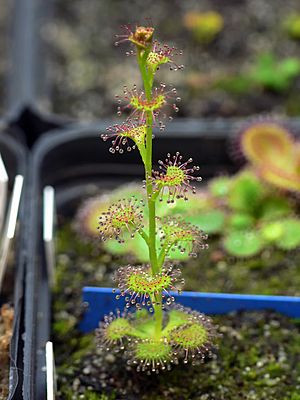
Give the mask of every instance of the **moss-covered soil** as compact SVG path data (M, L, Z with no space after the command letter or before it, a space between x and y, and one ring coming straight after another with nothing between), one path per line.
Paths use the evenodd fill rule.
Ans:
M198 257L180 263L185 282L184 289L194 291L240 293L284 295L300 295L300 250L287 252L280 250L268 249L258 256L248 259L242 259L228 256L223 252L217 239L209 237L209 249L201 251ZM92 285L113 287L112 278L115 270L120 266L136 262L132 256L114 256L102 249L100 240L93 243L84 243L71 228L70 223L65 223L58 232L58 251L59 275L63 275L65 270L72 269L74 276L74 285L79 287Z
M126 361L120 356L108 353L102 353L94 347L94 339L92 334L84 337L73 336L73 342L77 341L76 353L59 358L61 363L58 369L59 381L60 399L78 399L159 400L171 398L175 400L240 400L245 399L258 400L299 400L300 380L300 357L299 353L300 337L300 326L299 321L289 319L273 313L253 313L249 312L214 318L215 322L219 324L219 329L222 335L219 341L219 349L211 360L196 366L176 367L170 372L155 376L146 376L126 368ZM61 354L62 350L68 347L68 343L63 347L56 346L57 354Z
M216 1L208 0L197 2L193 0L155 1L150 0L138 1L111 0L107 1L89 0L88 4L79 0L54 0L54 12L47 24L43 24L42 36L46 39L45 56L49 56L49 76L53 92L53 97L48 107L57 113L70 115L76 118L87 119L114 115L116 108L113 103L115 94L119 94L122 85L131 85L138 82L138 71L133 66L132 58L124 56L129 46L115 49L114 42L116 33L122 33L121 24L134 23L147 24L146 18L150 17L157 30L159 40L175 45L184 52L182 57L177 57L178 63L187 66L183 73L175 73L170 77L167 69L160 71L160 80L173 83L183 100L180 115L197 117L202 116L243 116L265 111L285 112L291 115L299 115L299 75L296 71L296 80L282 77L287 71L287 76L299 67L292 62L283 67L280 62L289 57L299 57L300 51L299 39L291 37L285 29L285 21L293 14L299 14L300 8L298 0L238 0ZM223 21L223 28L207 41L199 40L187 26L186 17L190 12L206 12L211 11L219 14Z
M0 400L4 400L8 397L9 377L9 350L10 342L12 334L13 318L13 308L7 304L3 304L0 309L0 367Z
M124 265L129 259L118 259L102 251L100 244L86 244L78 239L67 222L58 231L58 255L57 278L54 294L53 336L59 380L59 399L96 399L157 400L169 398L181 400L239 400L244 399L299 400L300 384L300 322L271 312L232 314L228 316L216 316L215 320L222 335L219 339L219 349L213 359L200 366L185 368L175 368L172 372L149 378L129 370L121 356L113 354L102 354L95 346L93 333L86 335L80 334L76 326L84 310L81 304L81 288L86 285L112 286L112 273L118 265ZM213 243L208 251L185 267L186 288L191 290L289 294L299 294L299 279L295 265L298 254L268 253L259 258L243 261L224 258Z

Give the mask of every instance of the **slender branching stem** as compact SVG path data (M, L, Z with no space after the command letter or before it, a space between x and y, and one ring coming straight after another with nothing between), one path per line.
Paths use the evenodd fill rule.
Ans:
M146 136L146 157L142 157L145 168L146 187L147 195L147 202L149 214L149 230L147 243L148 245L150 262L152 274L155 275L161 272L162 265L159 264L158 260L156 240L156 201L157 197L156 193L153 193L153 188L151 179L152 175L152 150L153 128L153 117L152 112L146 112L146 123L147 127ZM147 50L142 50L137 52L137 59L143 82L145 93L147 100L152 100L152 91L154 75L146 66ZM154 296L153 302L155 318L155 336L158 340L161 336L163 316L162 309L162 292Z
M142 238L143 238L147 245L148 245L149 241L149 237L146 232L142 229L141 228L138 232Z
M166 256L169 252L172 246L169 242L170 241L165 240L165 241L162 247L158 257L158 265L160 269L163 267Z

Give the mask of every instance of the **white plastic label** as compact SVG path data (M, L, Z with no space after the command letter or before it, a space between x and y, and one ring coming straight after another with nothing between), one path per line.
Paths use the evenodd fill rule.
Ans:
M8 257L12 240L15 234L17 221L22 191L24 178L20 175L17 175L15 178L13 190L11 198L8 212L6 220L4 234L2 238L1 244L0 263L0 293L4 276L7 264Z
M2 158L0 153L0 233L1 233L5 217L6 207L7 195L8 179L8 175Z
M54 188L50 186L45 186L43 193L43 237L45 249L45 254L47 266L48 275L50 284L54 284L55 268L55 255L54 234L55 210L55 192Z
M46 354L46 380L47 400L55 400L55 396L57 388L56 379L55 361L54 358L53 343L49 340L46 344L45 350Z

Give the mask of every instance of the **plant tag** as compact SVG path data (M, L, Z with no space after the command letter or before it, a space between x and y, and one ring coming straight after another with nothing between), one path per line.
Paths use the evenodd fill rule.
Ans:
M53 343L49 340L46 344L45 350L46 354L46 382L47 396L47 400L55 400L55 396L57 389L57 383L56 374L55 363L53 347Z
M45 250L46 263L47 267L49 281L52 286L54 282L55 272L55 255L54 232L54 225L56 217L55 204L55 192L54 188L50 186L45 186L43 193L43 238Z
M1 234L3 226L5 215L6 207L7 195L8 179L8 175L2 158L0 153L0 234Z
M24 179L22 175L16 175L15 179L8 212L5 225L4 234L2 238L1 244L0 263L0 291L1 293L2 284L5 273L6 268L10 249L10 246L15 234L18 214L20 203Z

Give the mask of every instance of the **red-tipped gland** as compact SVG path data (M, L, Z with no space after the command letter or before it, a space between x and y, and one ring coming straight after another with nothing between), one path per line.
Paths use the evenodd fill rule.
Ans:
M137 372L146 372L149 376L152 372L158 374L160 371L171 370L171 364L175 363L172 352L172 348L165 339L161 339L157 340L149 339L144 339L144 340L136 344L133 348L130 353L130 358L127 364L136 366Z
M129 232L132 238L136 232L143 228L143 213L141 209L141 203L137 198L131 197L133 198L120 200L116 203L111 205L106 212L103 212L99 218L99 228L100 236L103 241L114 238L120 243L123 243L122 234L125 231Z
M170 69L175 71L184 69L184 65L179 65L174 62L173 57L176 55L182 55L182 51L178 51L175 47L171 47L165 44L163 46L160 42L155 41L152 49L147 58L147 65L153 72L159 69L160 65L166 64L170 64Z
M178 248L181 253L183 254L187 252L191 257L196 257L198 252L201 250L208 248L208 246L205 242L207 239L207 235L200 229L196 226L184 221L184 220L179 217L166 217L160 220L161 228L162 240L168 244L167 252L171 249Z
M187 323L170 332L170 341L174 350L174 355L180 359L183 359L184 364L187 364L190 360L194 366L196 360L203 362L206 357L212 357L212 349L214 341L217 335L215 326L213 324L210 318L203 314L181 306L174 306L177 310L187 317Z
M111 312L109 314L104 316L104 321L100 322L99 327L95 332L96 334L96 338L97 346L102 349L106 351L114 350L115 351L124 350L126 340L128 336L130 336L132 329L128 318L131 315L123 313L121 313L118 309L115 314Z
M166 85L162 82L159 87L155 87L152 92L151 99L147 99L144 90L138 91L136 84L130 91L125 85L123 92L123 97L115 96L119 104L124 103L124 106L119 105L117 113L120 117L125 110L130 110L131 112L129 118L141 123L145 120L148 113L151 113L153 118L153 125L158 126L162 131L165 127L164 121L168 116L163 110L169 107L172 111L178 112L179 110L177 104L181 99L177 96L177 92L175 88L170 88L170 90L166 90ZM169 120L173 119L169 115Z
M116 38L119 40L115 42L116 47L117 46L121 43L127 41L129 41L141 49L145 49L150 46L151 46L153 38L154 28L150 27L136 26L134 30L132 29L130 25L123 25L122 27L124 30L124 34L120 35L116 35Z
M171 265L164 267L160 273L153 275L149 266L148 265L138 266L129 266L119 268L114 277L114 280L117 284L120 294L116 296L117 300L121 296L125 296L126 306L128 308L134 305L138 308L145 306L151 307L155 301L156 296L162 293L162 299L168 306L176 299L168 292L171 290L176 290L179 294L184 283L184 279L182 278L180 269L175 268ZM152 307L149 311L153 311Z
M128 120L120 124L116 124L107 128L107 133L101 135L101 138L105 141L112 138L112 145L109 150L113 154L117 152L121 154L124 153L124 149L129 152L137 147L141 149L144 147L147 127L144 121L139 122ZM133 145L129 142L133 141Z
M155 186L155 190L160 190L160 201L164 201L165 194L167 194L167 203L174 203L176 199L181 199L188 200L187 193L189 191L195 194L197 189L189 183L192 181L200 182L203 178L192 175L200 170L199 166L189 166L193 162L192 157L185 162L182 162L182 157L178 151L174 156L171 156L168 152L166 160L164 161L159 160L159 169L162 171L153 171L153 181Z

